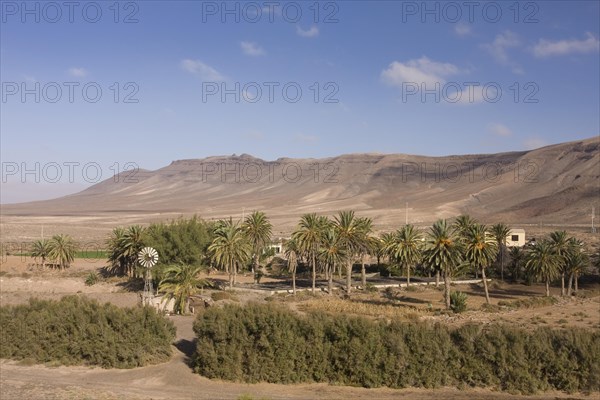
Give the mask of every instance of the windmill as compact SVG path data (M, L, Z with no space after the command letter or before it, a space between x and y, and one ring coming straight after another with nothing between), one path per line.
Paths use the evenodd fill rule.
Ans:
M142 297L142 305L150 305L154 294L152 282L151 268L158 262L158 253L154 248L150 247L144 247L138 254L138 260L142 267L144 267L144 289Z

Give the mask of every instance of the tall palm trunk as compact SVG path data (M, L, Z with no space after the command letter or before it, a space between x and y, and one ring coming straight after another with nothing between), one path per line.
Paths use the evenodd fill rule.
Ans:
M488 288L487 281L485 273L485 268L483 267L481 267L481 274L483 282L486 300L486 304L490 304L490 300Z
M295 297L296 293L296 272L295 269L292 273L292 286L293 294Z
M546 297L550 297L549 281L547 278L545 283L546 293Z
M347 263L346 280L346 290L348 295L350 295L351 291L351 283L352 265L352 261L350 261Z
M232 289L233 285L233 264L232 262L229 266L228 270L229 282L229 289Z
M568 284L567 289L567 296L570 297L571 297L572 293L573 279L574 273L570 273L569 276Z
M450 310L450 304L451 306L450 299L450 278L449 274L445 273L444 274L444 285L445 283L444 293L446 309Z
M233 268L233 283L234 285L237 284L237 263L234 263Z
M563 271L561 274L561 296L565 296L565 274Z
M410 265L407 264L407 287L410 286Z
M255 254L254 257L252 269L253 278L253 282L256 283L257 283L257 278L256 274L258 271L260 267L259 262L259 258L258 254Z
M333 287L333 281L332 283L333 277L333 267L328 275L328 287L329 295L332 295Z
M436 271L435 280L435 287L437 288L439 287L440 277L440 271L438 270Z
M578 274L579 273L575 272L574 277L575 288L575 292L578 292Z
M366 272L365 267L364 256L361 256L361 283L363 290L366 289Z
M314 295L316 291L316 262L315 253L313 250L312 255L312 294Z
M501 279L503 283L504 281L504 259L503 255L504 253L503 251L504 243L501 243L499 247L500 247L500 251L501 267Z

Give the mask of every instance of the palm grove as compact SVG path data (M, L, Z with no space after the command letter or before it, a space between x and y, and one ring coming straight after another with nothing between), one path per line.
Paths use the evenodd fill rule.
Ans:
M390 273L404 275L409 286L411 274L417 272L436 276L436 285L440 278L444 280L444 301L447 308L451 306L451 282L454 277L471 273L482 278L486 301L490 302L487 280L491 266L504 279L506 270L513 281L523 280L530 283L537 279L545 283L547 297L551 282L561 277L561 295L571 295L573 288L577 289L578 278L590 263L582 242L561 231L552 232L549 237L521 248L505 246L510 227L500 223L488 227L465 214L451 220L439 220L426 230L407 224L394 231L374 235L372 219L358 216L352 211L341 211L332 218L312 213L303 215L288 240L284 241L283 248L294 294L296 293L296 274L300 267L307 268L312 281L311 290L313 295L317 289L317 277L323 277L327 283L327 292L332 294L334 277L345 278L345 291L350 296L353 286L352 275L353 265L360 265L360 289L367 286L366 264L376 258L377 264ZM272 254L272 225L264 211L255 211L239 222L231 218L210 222L196 217L165 223L153 224L146 228L137 225L113 230L108 242L111 273L134 277L139 275L136 259L138 251L145 246L155 246L162 258L153 272L159 291L176 298L177 309L183 313L187 299L209 283L198 277L203 269L216 267L228 274L230 288L237 284L237 276L240 271L251 271L257 279L265 272L265 263Z

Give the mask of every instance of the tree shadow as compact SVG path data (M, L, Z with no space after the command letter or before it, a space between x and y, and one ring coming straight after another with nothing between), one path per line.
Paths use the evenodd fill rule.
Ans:
M193 368L193 357L196 347L196 340L179 339L174 345L180 352L184 354L185 358L184 361L189 368Z
M126 281L117 283L116 286L117 286L129 292L138 292L143 290L144 288L144 280L141 278L131 278Z

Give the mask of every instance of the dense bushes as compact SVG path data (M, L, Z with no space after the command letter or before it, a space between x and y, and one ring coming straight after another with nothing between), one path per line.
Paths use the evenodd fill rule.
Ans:
M152 308L121 308L107 303L102 305L95 301L75 296L69 296L57 301L47 301L31 299L28 305L10 306L0 306L0 358L32 359L38 362L54 362L66 365L84 364L101 366L107 368L129 368L166 361L171 355L171 343L175 336L175 328L171 321L158 314Z
M251 305L244 307L228 305L221 309L210 309L200 315L194 325L198 340L194 363L195 371L207 377L250 382L264 381L278 383L311 382L327 382L368 387L385 386L394 387L483 386L527 393L543 390L583 391L600 389L597 377L600 373L600 333L576 328L565 330L539 329L532 331L501 325L480 326L468 325L455 329L436 324L392 322L388 324L360 318L315 313L302 317L274 305Z

